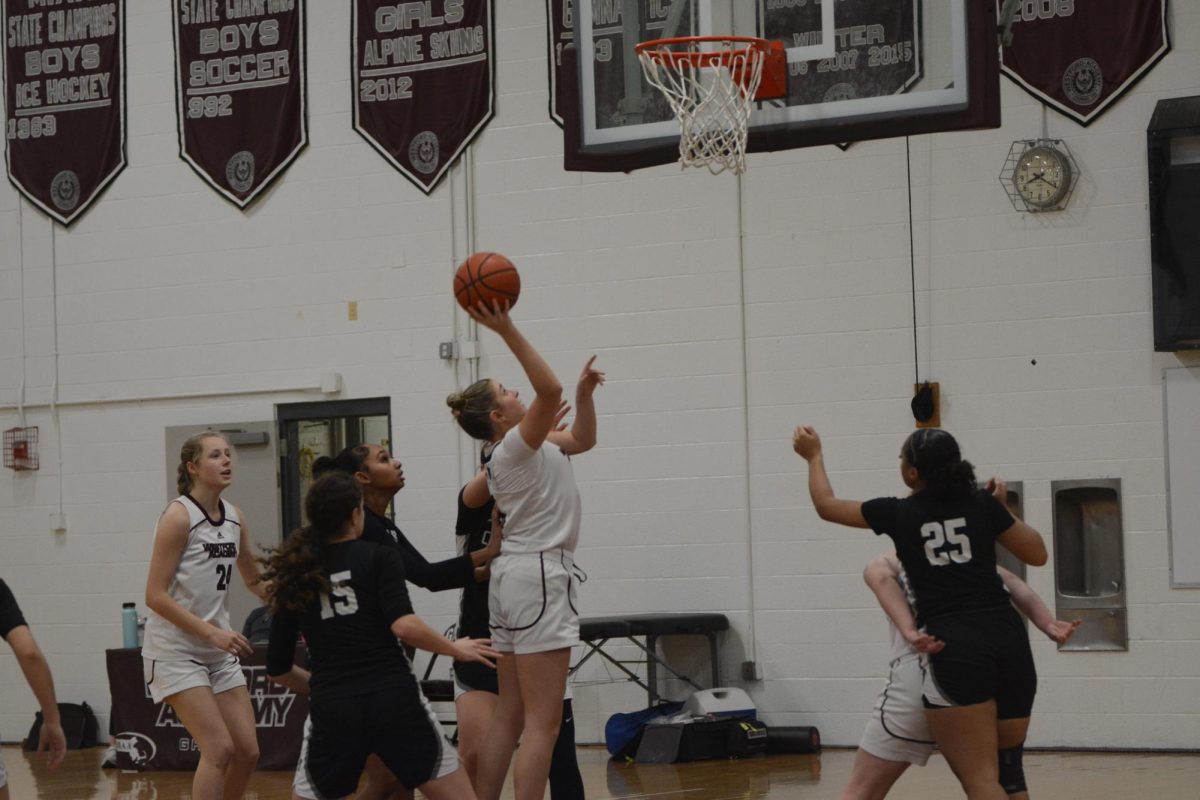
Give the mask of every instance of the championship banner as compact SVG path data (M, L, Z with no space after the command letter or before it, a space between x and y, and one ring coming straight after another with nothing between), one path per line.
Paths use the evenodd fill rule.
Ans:
M181 157L220 194L240 208L245 208L284 170L307 144L305 49L305 0L174 0L173 26L176 51L177 110Z
M153 702L146 687L140 648L107 650L106 657L111 697L110 730L114 740L117 768L124 770L195 770L199 760L198 744L183 725L170 705ZM308 699L270 681L266 673L267 646L254 646L254 655L241 660L254 713L260 753L257 768L261 770L292 770L296 765L303 736L303 726L308 714ZM298 645L295 657L297 663L303 663L303 647Z
M428 195L457 158L494 114L493 13L491 0L427 0L421 3L399 3L392 0L353 0L352 25L353 128L394 167Z
M1001 49L1001 71L1040 101L1087 126L1155 65L1170 49L1166 18L1167 0L1020 0L1013 19L1011 44Z
M66 226L79 217L125 167L125 93L124 0L77 0L69 4L36 0L3 0L5 75L4 93L6 156L9 179L22 195L51 217Z
M787 105L794 106L897 94L905 91L921 77L921 47L919 39L918 4L915 0L839 0L836 6L835 54L827 58L789 64L790 78ZM782 41L790 48L821 42L821 6L816 3L768 3L765 13L765 39Z

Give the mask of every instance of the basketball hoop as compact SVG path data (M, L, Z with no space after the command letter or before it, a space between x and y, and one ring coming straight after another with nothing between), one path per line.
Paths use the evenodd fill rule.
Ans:
M640 43L634 46L647 81L664 94L676 115L681 128L680 163L682 167L703 166L715 175L729 169L736 175L744 172L749 120L754 101L780 97L786 94L786 53L782 43L751 37L725 36L703 36L660 39Z

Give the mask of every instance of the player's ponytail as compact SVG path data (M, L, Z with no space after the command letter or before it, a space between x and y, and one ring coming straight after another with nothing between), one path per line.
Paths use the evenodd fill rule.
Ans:
M204 442L210 438L225 439L221 434L210 431L205 431L190 436L181 446L179 463L177 465L177 490L180 495L185 495L190 493L194 485L194 480L188 468L192 464L199 464L203 451Z
M370 452L368 445L364 444L350 446L345 448L334 457L322 456L314 461L312 467L312 477L316 479L328 473L336 471L351 475L357 472L365 471L365 464Z
M916 469L927 490L937 497L947 499L963 498L976 488L976 479L973 466L970 462L962 459L959 445L952 435L942 429L929 428L915 430L905 441L901 450L909 465Z
M301 613L331 588L325 572L324 551L327 543L343 534L355 509L361 508L362 494L357 479L345 472L335 470L320 477L314 482L305 498L305 511L310 524L294 530L279 548L267 551L259 560L264 566L262 580L269 583L267 602L275 612L285 609Z
M463 430L475 440L490 441L495 434L490 415L495 406L496 394L490 379L481 379L464 390L450 394L446 400L453 416Z

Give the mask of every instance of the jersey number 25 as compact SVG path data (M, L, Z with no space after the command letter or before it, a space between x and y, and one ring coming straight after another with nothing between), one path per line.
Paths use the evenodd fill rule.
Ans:
M346 616L354 614L358 608L357 598L353 588L349 583L351 576L350 570L330 574L331 592L320 594L321 610L321 619L329 619L338 616Z
M925 542L924 549L928 560L932 566L944 566L950 563L965 563L972 560L972 552L969 537L957 531L967 526L964 518L956 518L940 522L930 522L921 526L921 534Z

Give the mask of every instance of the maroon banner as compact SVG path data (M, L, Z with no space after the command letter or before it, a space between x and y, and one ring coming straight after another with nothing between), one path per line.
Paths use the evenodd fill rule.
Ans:
M125 167L124 0L76 0L68 5L37 0L4 0L5 103L5 133L8 176L13 185L31 202L62 224L71 224L99 195Z
M921 77L921 43L919 37L918 10L916 0L840 0L836 7L835 55L823 59L789 64L790 75L787 105L792 106L897 94L905 91ZM765 15L765 37L793 47L820 41L821 5L814 3L782 3L777 6L769 3Z
M1166 0L1020 0L1013 22L1011 44L1001 49L1001 71L1030 94L1085 126L1089 124L1153 67L1170 49L1166 20Z
M491 0L427 0L421 3L398 3L393 0L354 0L351 25L353 55L354 129L392 165L426 194L431 192L455 160L492 118L494 105L493 78L493 12Z
M146 770L195 770L199 760L198 746L169 705L153 702L145 685L141 649L108 649L106 656L111 698L110 729L115 740L116 766L121 769ZM308 696L296 694L268 680L265 669L267 646L254 646L254 655L243 660L242 665L255 715L260 754L258 770L289 770L295 767L302 739L304 722L308 714ZM295 659L302 664L303 647L298 646Z
M174 0L173 24L176 52L177 110L181 157L226 199L243 209L279 176L307 144L305 52L305 0Z

